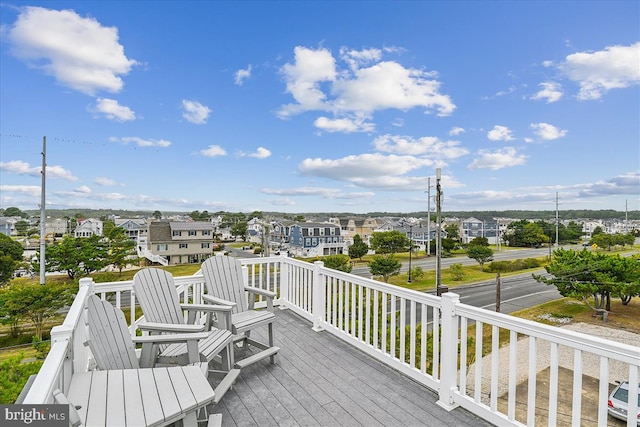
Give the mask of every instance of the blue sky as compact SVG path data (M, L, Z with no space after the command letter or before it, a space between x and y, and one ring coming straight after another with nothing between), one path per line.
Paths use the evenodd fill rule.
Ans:
M47 137L47 208L102 208L173 211L378 212L426 212L429 180L434 187L437 167L442 170L443 210L548 210L561 209L640 209L640 3L636 1L482 2L357 1L353 2L57 1L0 3L0 208L39 209L43 136Z

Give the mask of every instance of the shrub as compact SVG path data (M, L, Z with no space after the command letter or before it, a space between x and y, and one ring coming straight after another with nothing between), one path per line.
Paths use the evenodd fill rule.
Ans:
M6 359L0 363L0 404L11 404L15 402L28 379L30 375L37 374L43 362L42 360L26 363L21 363L25 355L21 354Z

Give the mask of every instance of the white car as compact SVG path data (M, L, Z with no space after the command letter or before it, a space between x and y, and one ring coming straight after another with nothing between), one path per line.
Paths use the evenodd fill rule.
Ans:
M608 411L609 415L620 420L627 421L628 407L628 398L629 391L628 382L624 382L616 381L617 385L615 389L610 393L608 401ZM640 424L640 385L638 388L638 394L636 397L638 403L637 408L636 421L639 426Z

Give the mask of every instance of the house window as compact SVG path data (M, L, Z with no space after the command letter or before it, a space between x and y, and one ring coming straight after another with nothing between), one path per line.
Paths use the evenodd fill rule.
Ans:
M201 243L201 248L204 249L210 249L211 245L212 244L208 242L206 243Z
M335 235L336 229L332 228L330 230L330 235Z
M186 249L188 248L188 244L186 243L180 243L179 245L179 249Z
M175 230L172 232L172 236L176 237L177 236L181 236L181 231Z
M195 230L189 230L188 232L188 236L196 236L197 234Z
M309 228L308 230L308 234L309 236L313 236L314 234L314 230L313 228Z
M307 246L307 247L311 245L311 240L310 238L306 238L305 241L305 246Z
M156 250L159 251L167 251L168 249L168 244L157 244L156 246Z
M210 236L211 234L211 230L203 230L202 233L203 236Z
M312 241L312 246L317 246L318 242L318 239L317 238L313 238Z
M325 230L324 228L320 228L319 231L319 235L322 236L325 234Z

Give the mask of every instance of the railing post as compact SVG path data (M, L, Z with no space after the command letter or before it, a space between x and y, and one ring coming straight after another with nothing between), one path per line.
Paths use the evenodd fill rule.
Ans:
M455 311L455 307L459 302L459 295L452 293L445 293L441 295L441 314L442 320L441 339L440 370L439 398L437 404L449 411L459 406L454 401L454 396L457 386L456 382L457 374L458 346L458 323Z
M314 267L312 287L312 305L313 330L317 332L325 329L321 326L325 319L325 289L323 277L320 270L325 264L321 261L314 262Z
M285 255L281 255L280 268L280 275L279 288L280 294L279 298L280 302L279 307L282 309L286 308L289 301L289 285L290 265L288 261L288 257Z

